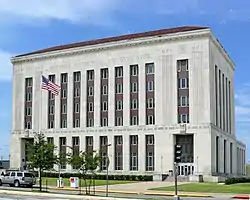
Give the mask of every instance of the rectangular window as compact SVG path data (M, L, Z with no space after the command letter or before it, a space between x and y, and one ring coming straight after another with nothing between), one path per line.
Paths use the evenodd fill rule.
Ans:
M67 90L66 89L62 89L61 96L62 99L66 99L67 97Z
M189 87L189 79L187 78L179 78L178 81L178 89L188 89Z
M54 138L52 137L47 137L47 143L52 144L54 144Z
M123 118L121 117L117 117L115 122L115 126L123 126Z
M116 84L116 94L122 94L123 92L123 84Z
M79 103L75 103L74 106L74 111L75 113L79 113L80 111L80 104Z
M153 115L149 115L148 117L147 115L146 121L146 125L154 125L155 124L155 120Z
M137 152L134 152L130 153L130 171L138 171L138 153Z
M152 151L148 151L146 154L146 171L154 171L154 153Z
M88 118L87 123L87 127L93 127L94 125L94 119L92 118Z
M108 102L107 101L103 101L102 104L102 109L101 107L102 111L108 111Z
M189 97L187 96L183 96L179 97L179 106L182 107L188 107L189 105Z
M62 104L62 106L61 110L62 108L61 113L63 114L67 114L67 104Z
M148 81L146 87L147 91L154 91L154 81Z
M154 63L147 63L145 64L146 68L146 72L147 76L149 74L154 74L155 69L154 68Z
M133 76L138 76L138 65L131 65L130 68L130 75Z
M75 88L74 92L74 96L75 98L80 97L80 88Z
M26 88L31 87L32 87L33 83L33 79L31 78L26 78L25 80L25 84Z
M132 116L130 120L130 125L138 125L139 124L139 120L137 116Z
M25 121L25 129L31 129L32 128L31 123L30 121Z
M88 112L93 112L94 110L94 104L91 102L89 102L88 105Z
M48 96L49 101L50 100L54 100L55 99L55 95L49 91ZM61 96L62 96L62 95L61 94Z
M28 92L27 91L25 98L26 103L27 102L31 102L32 100L32 93Z
M108 68L103 68L105 69L101 69L101 78L104 79L108 79L108 75L109 77L108 72Z
M123 157L121 152L115 152L115 170L123 170Z
M107 95L108 93L108 86L107 85L103 85L102 88L101 92L103 96L104 95Z
M138 145L138 135L131 135L130 138L130 145Z
M117 101L116 102L116 110L119 111L123 110L123 101L119 100Z
M151 98L147 99L147 109L151 109L155 107L154 98Z
M61 73L61 84L63 84L67 83L68 79L68 74L67 73L63 73L62 75Z
M154 145L154 135L146 135L146 145Z
M184 71L188 71L189 70L188 67L188 59L184 59L182 60L177 60L177 71L179 72Z
M115 145L118 146L122 145L123 143L123 137L121 136L115 136Z
M138 99L132 99L131 102L131 109L133 110L137 110L138 108Z
M89 146L93 146L93 137L91 136L86 136L86 145Z
M101 126L104 127L108 126L108 118L105 117L101 119Z
M138 91L138 83L137 82L133 82L132 84L131 82L131 86L130 91L133 93L137 93Z
M74 72L73 76L74 78L74 82L80 82L81 80L81 73L79 70L78 72Z
M65 119L63 120L62 120L61 124L61 128L67 128L67 120Z
M80 126L80 120L79 119L75 119L74 122L74 128L79 128Z
M118 78L123 77L123 67L115 67L115 77Z
M189 123L189 114L179 114L178 119L179 117L178 122L179 123Z
M54 125L54 121L52 120L51 119L48 123L48 129L54 129L55 128Z
M26 107L25 112L26 117L27 116L31 116L32 114L32 108L30 107Z
M54 107L55 106L51 105L49 107L49 115L53 115L54 113Z
M87 80L90 81L94 80L94 70L88 70L87 73Z
M90 86L89 88L88 86L88 96L93 96L94 94L94 87Z
M80 139L79 137L72 137L72 146L74 147L75 146L79 146L79 145L80 141L79 143Z

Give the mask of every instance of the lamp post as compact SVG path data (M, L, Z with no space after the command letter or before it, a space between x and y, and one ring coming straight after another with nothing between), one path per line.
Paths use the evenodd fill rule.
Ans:
M109 182L109 170L108 170L110 162L108 154L108 147L112 145L111 144L107 144L105 145L106 149L106 197L108 197Z

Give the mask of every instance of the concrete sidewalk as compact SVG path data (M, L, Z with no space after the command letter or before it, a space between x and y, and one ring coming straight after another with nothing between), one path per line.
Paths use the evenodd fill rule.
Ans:
M174 192L158 191L153 191L148 189L159 187L162 187L173 186L173 183L167 182L139 182L137 183L118 184L116 185L109 185L109 193L120 194L129 194L144 195L165 196L174 196ZM186 193L182 192L178 194L181 196L190 197L198 197L202 198L211 197L213 196L210 194L195 193L185 192ZM48 189L55 190L66 190L70 191L79 190L79 188L74 188L66 187L62 188L52 187L48 187ZM95 192L104 193L106 192L106 186L96 186L95 188ZM82 191L86 190L84 189L86 188L81 188ZM179 183L179 185L181 184L185 184L184 181L183 183Z

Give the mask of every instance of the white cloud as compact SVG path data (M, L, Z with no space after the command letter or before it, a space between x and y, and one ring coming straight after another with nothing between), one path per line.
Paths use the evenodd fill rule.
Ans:
M1 64L0 69L0 81L7 81L11 80L12 76L12 65L10 61L10 59L12 55L12 54L0 50L0 66Z
M97 24L101 25L102 23L111 22L111 13L116 10L121 2L120 0L51 0L21 0L0 0L0 16L7 16L11 18L18 17L19 21L25 20L26 22L30 21L32 24L32 20L64 20L74 22L88 23L93 24Z

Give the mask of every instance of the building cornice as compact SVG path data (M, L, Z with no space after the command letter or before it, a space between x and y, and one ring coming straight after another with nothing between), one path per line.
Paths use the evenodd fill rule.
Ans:
M210 32L210 38L214 45L217 47L220 52L230 65L233 70L235 70L235 64L233 60L231 59L229 55L224 48L217 38Z
M108 43L94 45L74 48L63 50L49 52L19 57L15 57L11 58L12 65L13 64L25 62L32 62L40 60L57 58L58 57L63 57L77 55L87 53L105 51L103 50L108 50L120 48L133 47L145 45L155 44L163 42L172 42L177 41L190 40L200 38L209 37L210 35L210 30L208 29L203 29L205 30L200 30L192 31L181 33L177 33L164 35L149 37L137 39L125 41L112 42Z
M37 54L11 58L12 65L13 64L27 62L32 62L41 60L50 59L61 57L71 56L88 53L94 52L98 52L108 50L122 48L133 47L145 45L155 44L163 42L169 42L180 41L191 40L201 38L210 38L211 40L219 50L220 52L230 65L233 70L235 70L235 65L234 63L223 47L219 42L214 36L210 30L211 29L204 29L202 30L198 30L181 33L177 33L157 36L141 38L132 40L124 41L113 42L81 47L79 47L63 50L49 52Z

